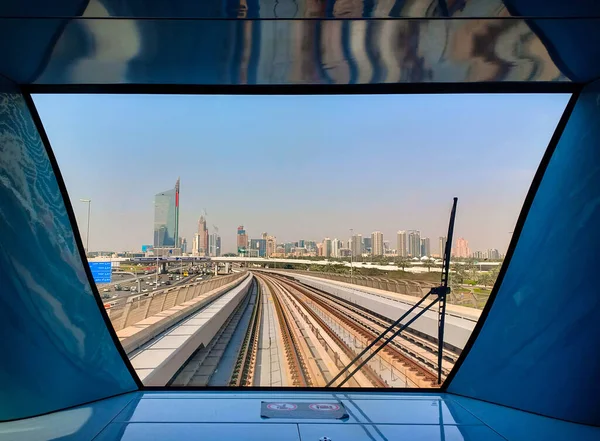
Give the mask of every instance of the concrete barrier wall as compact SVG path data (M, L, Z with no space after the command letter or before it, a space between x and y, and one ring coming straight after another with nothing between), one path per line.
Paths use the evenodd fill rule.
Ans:
M196 329L190 332L182 343L159 363L142 381L146 386L164 386L171 380L181 367L197 350L208 344L249 291L252 283L252 277L248 275L240 284L223 295L204 310L192 317L201 322ZM173 328L177 335L182 335ZM190 324L185 326L190 329Z

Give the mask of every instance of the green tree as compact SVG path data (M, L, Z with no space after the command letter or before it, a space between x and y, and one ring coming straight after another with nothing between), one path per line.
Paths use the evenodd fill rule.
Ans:
M409 267L411 263L411 261L405 257L400 257L397 262L397 266L401 268L404 271L406 267Z
M432 267L436 265L435 264L433 260L427 259L422 262L423 266L425 266L428 270L428 272L430 272Z
M455 282L460 284L464 283L464 281L466 277L466 269L464 264L460 263L456 264L453 264L452 267L453 272L452 274L452 278Z
M494 284L495 280L495 279L491 273L492 272L482 272L481 274L480 272L478 279L478 283L484 285L484 287L486 287Z

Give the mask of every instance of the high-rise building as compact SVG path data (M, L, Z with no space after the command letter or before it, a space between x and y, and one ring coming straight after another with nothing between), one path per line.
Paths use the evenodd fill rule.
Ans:
M200 235L197 233L195 233L193 238L192 245L192 255L195 256L199 256L200 254L199 250L200 244Z
M181 238L180 236L179 241L182 252L183 253L187 253L187 241L185 238Z
M334 257L341 257L340 254L340 250L342 247L342 242L338 239L336 238L332 240L331 245L331 256Z
M208 256L214 257L215 256L216 246L216 241L217 233L211 233L210 235L209 233L208 248Z
M425 237L421 239L421 256L427 256L427 257L431 256L430 241L430 239Z
M205 256L209 254L209 233L206 224L206 220L204 216L200 216L198 223L198 228L197 232L198 236L198 247L197 251L199 256Z
M485 256L489 259L495 260L499 260L501 257L501 255L498 249L488 249L487 252L487 256Z
M219 257L220 255L220 237L217 233L213 233L209 235L209 246L208 248L209 252L209 256L214 257Z
M444 236L441 236L440 235L438 245L439 243L439 256L442 258L444 258L445 251L447 240L448 239Z
M371 253L372 253L373 249L372 248L372 237L365 237L363 240L363 248L364 252Z
M401 230L397 232L397 255L400 257L407 257L408 255L408 236L406 231L402 230Z
M291 242L287 242L283 244L284 248L284 252L286 255L292 253L294 248L294 244ZM314 244L314 248L316 251L316 243L314 242L311 243Z
M327 258L332 257L332 242L330 238L325 238L323 241L322 245L323 245L322 255Z
M237 227L237 250L238 254L244 253L245 251L248 247L248 235L247 235L243 225Z
M383 240L383 233L379 231L376 231L371 234L372 251L372 255L375 256L380 256L384 255Z
M468 245L468 241L466 239L462 238L458 238L456 241L453 253L454 258L455 257L462 258L466 258L470 257L471 253Z
M178 246L179 230L179 201L180 181L178 177L175 188L156 194L154 200L154 248L174 248Z
M416 230L410 230L407 232L408 240L408 254L410 257L414 257L421 258L421 242L420 231Z
M275 254L276 250L276 237L272 236L266 236L266 255L267 257L271 257L271 255Z
M250 249L259 251L258 252L258 257L265 257L266 255L266 239L251 239L250 242Z
M363 252L363 239L361 234L356 234L358 235L353 235L350 240L350 248L353 256L356 257L361 256Z
M303 248L305 247L305 240L302 240L302 239L298 241L298 247Z

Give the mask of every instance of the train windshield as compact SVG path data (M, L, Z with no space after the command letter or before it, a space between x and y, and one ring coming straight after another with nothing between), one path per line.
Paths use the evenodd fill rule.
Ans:
M570 96L566 94L378 95L64 95L38 94L33 97L64 180L81 247L90 268L89 278L128 360L144 385L168 387L254 387L435 388L450 374L476 327L505 262L526 195ZM440 285L446 245L451 251L443 345L439 339L437 302L425 311L426 302L418 303ZM454 237L448 242L448 224L453 197L458 197ZM400 333L396 331L417 315Z

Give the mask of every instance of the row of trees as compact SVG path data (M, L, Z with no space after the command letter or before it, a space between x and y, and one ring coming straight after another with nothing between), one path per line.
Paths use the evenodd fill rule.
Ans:
M500 264L489 271L480 271L478 265L471 263L465 263L463 264L452 264L451 269L450 278L451 282L454 286L461 285L481 285L485 287L492 286L495 282L500 268ZM344 275L350 275L350 267L346 266L338 262L325 265L315 264L285 263L282 267L288 269L306 270L316 272L330 273ZM423 278L429 280L430 277L435 277L437 281L440 273L428 275L422 274L417 274L394 271L387 271L362 265L360 268L354 268L353 273L359 275L390 277L395 278L399 276L403 278L411 277L409 278L419 279ZM431 260L422 264L430 269L435 265Z
M455 284L480 285L483 285L484 287L493 286L497 278L500 268L499 264L489 271L479 271L478 266L471 262L467 262L459 265L455 264L451 266L452 271L450 277L451 281Z

